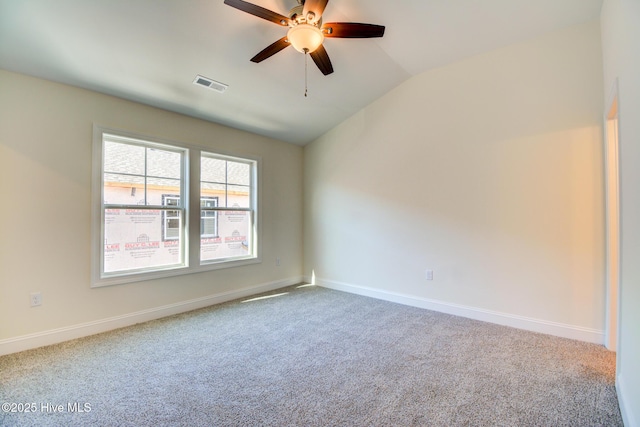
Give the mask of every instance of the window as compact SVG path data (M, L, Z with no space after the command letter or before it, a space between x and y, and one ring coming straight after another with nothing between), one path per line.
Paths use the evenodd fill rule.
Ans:
M259 262L257 242L258 219L257 212L257 160L229 156L202 150L198 147L141 138L96 128L94 140L94 163L93 286L101 286Z
M185 210L180 203L180 195L183 191L185 158L187 151L166 145L161 146L112 136L105 136L103 143L102 192L103 242L102 270L103 276L168 268L181 267L185 265L185 234L183 229ZM161 196L167 189L176 195L167 203ZM175 240L177 244L166 245L162 243L168 239ZM166 223L168 227L161 227Z
M201 223L201 233L203 237L200 248L200 256L201 262L209 262L221 259L246 256L250 253L252 228L251 189L251 164L237 159L231 159L210 153L202 153L200 168L201 174L200 187L201 209L201 220L217 218L216 234L210 238L204 238L207 234L204 228L207 223ZM213 199L216 203L204 203Z

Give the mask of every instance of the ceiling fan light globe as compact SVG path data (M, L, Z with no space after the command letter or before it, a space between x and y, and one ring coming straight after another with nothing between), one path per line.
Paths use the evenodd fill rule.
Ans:
M316 50L323 42L324 36L321 30L316 26L308 24L299 24L289 29L287 37L292 46L298 51L302 53L310 53Z

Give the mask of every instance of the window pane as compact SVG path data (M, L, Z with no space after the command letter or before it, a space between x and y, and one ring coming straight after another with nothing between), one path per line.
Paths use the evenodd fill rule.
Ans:
M212 211L201 211L201 237L217 237L217 213Z
M217 229L217 212L210 210L201 210L201 214L200 233L202 237L217 237L218 234ZM201 197L201 208L213 208L218 206L218 197Z
M228 188L228 207L242 207L246 208L250 207L250 188L245 186L229 185Z
M180 218L168 218L167 216L165 231L165 235L163 240L173 240L178 239L180 230ZM170 213L178 214L177 210Z
M180 206L180 199L179 195L171 194L172 195L167 194L163 194L162 197L162 205L165 206Z
M226 161L218 159L207 157L201 157L201 181L204 181L214 183L224 183L226 180Z
M181 183L180 180L157 178L147 178L147 205L165 205L163 197L169 194L174 195L178 201L180 197L180 187Z
M241 257L250 255L251 226L250 213L245 211L220 211L218 214L218 237L214 238L201 238L201 261L212 261L226 258Z
M178 210L163 211L163 221L162 225L163 229L162 240L173 240L178 239L182 224L180 218L181 212ZM173 206L180 207L180 199L179 195L173 194L162 194L161 199L162 206Z
M109 273L139 269L179 265L183 263L181 227L182 223L182 210L168 211L150 209L105 209L104 239L104 272ZM172 235L170 240L164 239L167 232ZM170 229L166 229L165 223L169 223Z
M201 207L204 208L210 208L217 207L218 205L218 197L210 197L204 196L202 197L201 198Z
M104 172L122 173L138 175L144 175L145 171L145 148L140 146L119 143L108 141L104 141L104 151L103 168Z
M104 176L103 188L104 204L110 204L135 205L145 204L144 178L135 176L105 173Z
M220 198L221 195L224 199L226 185L222 184L216 184L205 182L201 182L201 197L216 197Z
M228 178L228 183L231 184L250 185L250 165L244 163L232 162L227 162Z
M147 175L156 177L180 179L181 173L181 157L180 153L163 150L152 148L147 148Z
M200 189L200 194L201 200L210 199L216 199L216 203L215 206L226 207L226 186L223 184L214 184L202 182Z

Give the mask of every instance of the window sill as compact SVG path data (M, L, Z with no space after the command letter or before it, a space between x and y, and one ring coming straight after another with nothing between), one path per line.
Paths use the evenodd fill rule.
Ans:
M220 261L213 261L195 267L181 266L171 267L164 270L157 270L145 273L138 272L127 274L120 274L97 279L92 282L91 287L96 288L132 283L136 282L154 280L204 272L237 267L261 263L263 261L258 257L247 257L239 259Z

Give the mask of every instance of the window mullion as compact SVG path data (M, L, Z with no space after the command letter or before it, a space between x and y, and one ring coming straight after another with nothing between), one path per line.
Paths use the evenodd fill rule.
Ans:
M188 198L185 202L185 207L187 211L187 227L188 265L197 267L200 263L200 221L201 217L200 200L200 150L192 149L189 152L188 164L189 162L189 174L186 185L185 194L188 194Z
M148 149L149 148L145 147L144 152L144 173L145 171L144 180L144 204L147 205L148 203L148 196L147 192L148 186L148 157L147 159L148 153Z
M224 182L225 188L225 202L224 207L228 207L229 206L228 193L228 185L229 179L228 174L229 162L225 162L225 184Z

